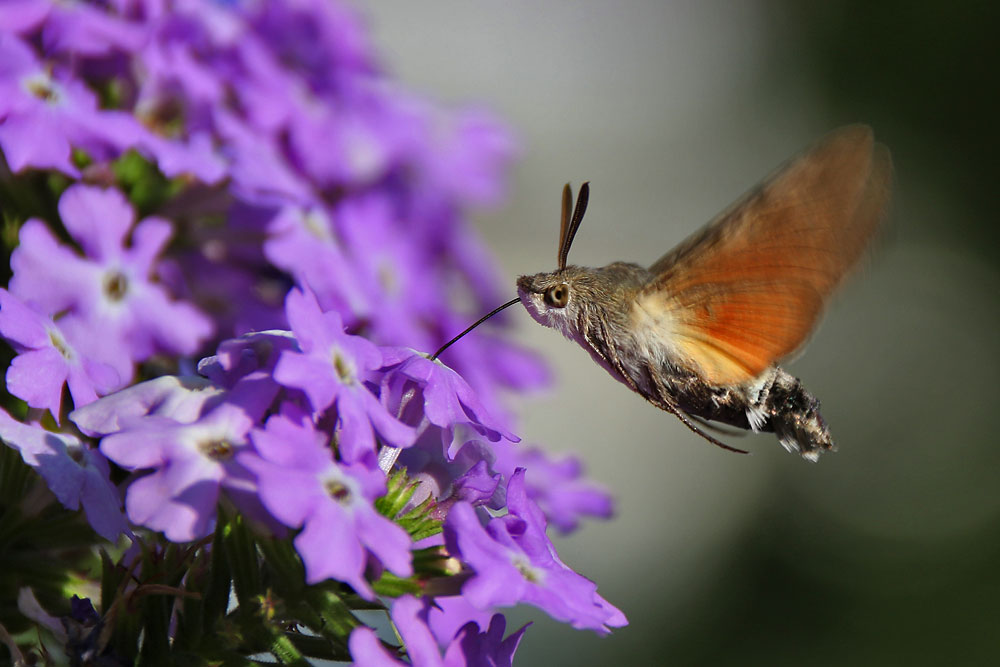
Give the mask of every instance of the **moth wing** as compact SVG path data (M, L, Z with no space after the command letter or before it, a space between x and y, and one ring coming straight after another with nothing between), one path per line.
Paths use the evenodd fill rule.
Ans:
M870 127L856 124L835 130L799 157L792 160L697 233L651 266L652 277L639 293L637 305L656 321L680 359L712 385L738 385L752 380L777 361L794 353L807 339L833 290L857 262L887 214L892 168L889 151L875 142Z

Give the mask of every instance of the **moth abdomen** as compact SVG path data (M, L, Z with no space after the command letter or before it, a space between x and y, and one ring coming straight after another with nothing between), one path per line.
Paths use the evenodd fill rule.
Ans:
M671 369L658 375L668 380L658 383L658 392L663 399L674 404L685 413L705 420L756 432L774 432L787 451L799 453L808 460L815 462L821 452L834 450L835 446L826 423L819 411L820 402L802 386L799 380L779 367L773 366L754 383L742 386L714 386L706 384L698 376Z
M828 427L820 412L820 401L802 386L799 380L776 366L774 378L763 400L763 407L772 428L782 445L790 452L797 452L810 461L816 461L822 451L832 451L836 449Z

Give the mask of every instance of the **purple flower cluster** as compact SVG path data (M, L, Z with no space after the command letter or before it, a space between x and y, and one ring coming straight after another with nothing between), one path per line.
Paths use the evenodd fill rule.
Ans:
M219 506L237 510L261 536L291 537L309 585L336 579L371 601L389 577L411 592L428 591L423 600L396 592L392 615L413 664L509 664L524 628L507 638L496 608L526 602L573 626L603 632L626 623L624 616L559 559L545 532L548 522L568 532L585 516L610 516L609 496L584 480L576 460L552 461L542 451L517 445L503 392L528 390L546 383L545 369L533 356L495 334L476 333L449 350L450 368L415 350L430 351L501 297L491 256L464 222L467 207L497 202L515 145L501 124L480 109L445 111L403 89L380 69L363 23L353 9L332 0L220 3L203 0L114 0L95 4L21 0L0 5L0 188L32 194L23 206L3 207L4 220L18 223L7 288L0 290L0 333L15 353L6 372L7 411L0 409L0 437L40 473L62 506L83 509L93 529L109 541L143 527L177 543L201 540L217 529ZM350 651L363 664L398 664L398 657L363 626L350 635ZM428 553L459 566L448 572L423 567ZM448 596L429 597L442 576L460 583ZM406 482L397 488L386 479L396 455Z

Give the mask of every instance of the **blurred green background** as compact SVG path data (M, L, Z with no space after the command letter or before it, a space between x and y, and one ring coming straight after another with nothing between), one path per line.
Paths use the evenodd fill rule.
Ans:
M583 351L517 313L518 337L551 360L557 382L549 394L523 402L525 441L582 454L593 477L607 485L618 499L618 516L556 542L565 561L600 584L600 593L627 613L632 625L605 638L563 627L530 608L511 613L512 621L536 620L517 653L519 665L648 664L697 665L975 665L1000 664L1000 461L995 424L1000 363L1000 282L996 201L1000 136L996 101L1000 12L996 3L833 2L711 2L597 1L413 2L394 0L366 8L387 65L409 86L451 102L482 101L503 115L521 136L523 150L506 207L477 219L508 280L554 267L559 191L565 181L592 180L591 206L570 261L590 266L623 259L649 264L778 165L834 126L867 121L894 154L897 181L891 232L865 269L837 297L806 353L789 367L820 400L841 449L815 466L784 453L771 435L741 439L754 456L731 455L701 441L606 376Z

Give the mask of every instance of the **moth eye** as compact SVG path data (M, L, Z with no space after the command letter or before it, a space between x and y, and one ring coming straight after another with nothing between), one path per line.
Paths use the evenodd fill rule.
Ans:
M544 297L545 301L551 306L558 308L562 308L567 305L569 297L569 285L562 283L547 290Z

